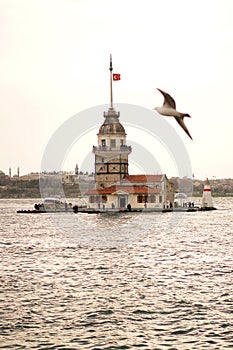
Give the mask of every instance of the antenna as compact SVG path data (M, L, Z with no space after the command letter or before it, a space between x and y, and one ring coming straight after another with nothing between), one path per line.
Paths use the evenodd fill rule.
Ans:
M110 54L110 69L109 67L110 73L110 107L113 108L113 98L112 83L112 73L113 69L112 64L112 54Z

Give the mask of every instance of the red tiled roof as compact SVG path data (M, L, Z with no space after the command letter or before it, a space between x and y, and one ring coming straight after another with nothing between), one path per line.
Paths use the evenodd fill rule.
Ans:
M136 186L138 185L126 186L121 185L119 186L114 186L97 190L93 189L94 190L88 190L86 193L86 195L108 195L113 194L119 191L124 192L128 194L159 194L161 190L160 189L152 188L145 186Z
M124 180L128 181L132 183L142 183L155 182L162 181L163 176L164 176L163 174L157 175L145 175L141 174L139 175L126 175L123 180L124 182Z
M111 187L95 190L97 189L91 189L89 190L84 194L89 195L98 195L111 194L115 192L116 191L116 187L114 186L115 187Z

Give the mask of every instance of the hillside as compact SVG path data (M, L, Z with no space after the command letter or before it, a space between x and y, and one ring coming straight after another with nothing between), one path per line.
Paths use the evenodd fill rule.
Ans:
M0 198L37 198L41 197L39 185L39 174L32 174L19 177L13 177L11 178L0 172ZM77 179L78 178L73 176L69 182L64 181L63 186L63 190L67 198L74 198L85 192L88 189L94 187L94 180L93 176L87 175L79 178L79 183ZM193 188L193 196L201 196L205 181L199 180L194 180L187 178L180 179L178 178L171 178L170 181L173 182L175 191L179 192L181 188L183 193L187 189ZM209 181L211 186L213 196L233 196L233 179L214 179ZM57 189L56 182L53 181L52 185L46 187L46 195L51 196L57 194Z

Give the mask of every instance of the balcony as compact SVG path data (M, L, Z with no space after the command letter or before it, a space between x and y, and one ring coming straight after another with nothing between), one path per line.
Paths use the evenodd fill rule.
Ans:
M116 147L102 146L96 147L98 146L93 146L93 153L98 155L98 154L109 153L126 153L128 154L132 152L132 150L131 146L121 145L120 147Z
M108 117L113 117L111 116L115 117L118 117L119 119L120 115L120 112L116 112L113 108L112 111L110 108L108 111L103 113L103 114L105 118Z

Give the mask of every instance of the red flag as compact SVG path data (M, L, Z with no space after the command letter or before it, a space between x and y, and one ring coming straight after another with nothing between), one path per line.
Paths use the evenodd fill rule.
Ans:
M113 74L113 81L116 81L121 79L120 74Z

